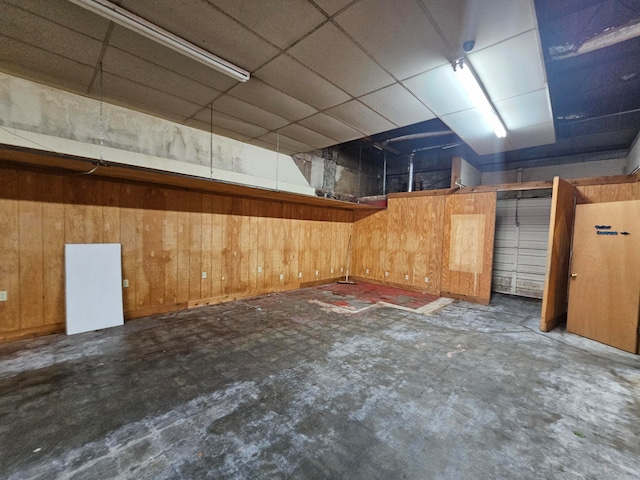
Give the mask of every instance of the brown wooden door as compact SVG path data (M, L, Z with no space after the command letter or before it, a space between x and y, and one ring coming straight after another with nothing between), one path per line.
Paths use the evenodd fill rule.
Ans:
M640 308L640 200L632 201L576 205L575 219L567 325L567 331L634 353L638 352L638 324Z

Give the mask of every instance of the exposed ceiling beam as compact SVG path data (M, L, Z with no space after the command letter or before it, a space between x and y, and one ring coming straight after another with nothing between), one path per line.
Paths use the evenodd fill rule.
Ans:
M640 37L640 17L626 24L618 27L608 29L601 33L587 40L578 46L574 45L556 46L549 49L552 54L552 60L560 60L581 55L595 51L630 40L634 38Z

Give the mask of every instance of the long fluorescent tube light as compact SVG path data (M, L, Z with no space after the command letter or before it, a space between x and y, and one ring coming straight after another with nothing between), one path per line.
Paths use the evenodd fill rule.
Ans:
M239 81L244 82L248 81L250 77L249 72L177 36L125 9L107 0L68 0L73 3L159 43Z
M454 62L453 67L456 75L463 87L469 95L476 106L479 109L486 121L491 127L498 138L506 138L506 129L500 118L488 98L474 73L464 59L460 58Z

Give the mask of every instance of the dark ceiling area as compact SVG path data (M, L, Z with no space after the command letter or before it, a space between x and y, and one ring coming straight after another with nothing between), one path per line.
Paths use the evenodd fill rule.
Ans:
M535 5L552 105L556 135L556 143L487 155L478 155L471 149L440 120L436 119L386 132L343 144L335 147L347 153L358 154L371 161L379 161L386 155L388 161L405 159L412 151L419 157L432 157L437 162L459 154L484 170L502 169L537 163L543 164L575 162L577 157L625 151L629 149L640 128L640 0L535 0Z

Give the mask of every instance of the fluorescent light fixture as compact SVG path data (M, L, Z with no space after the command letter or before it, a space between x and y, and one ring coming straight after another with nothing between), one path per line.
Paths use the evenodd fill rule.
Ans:
M73 3L161 44L231 77L242 82L248 81L250 77L249 72L177 36L125 9L107 0L68 0Z
M454 72L465 90L469 95L476 106L479 109L486 121L491 127L498 138L506 138L506 129L500 118L488 98L484 90L468 63L464 62L464 58L460 58L453 63Z

